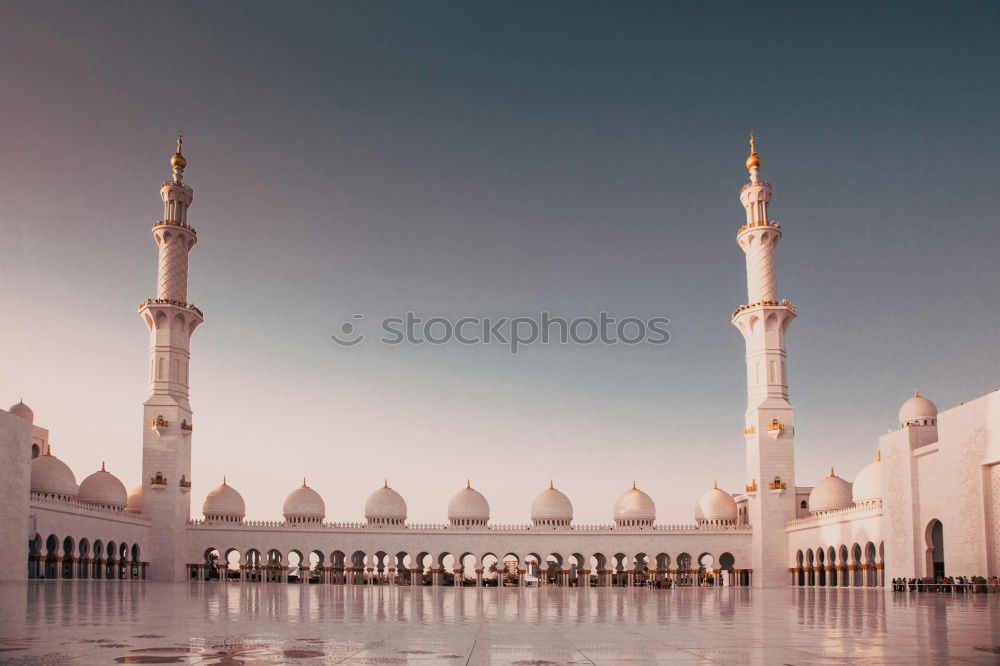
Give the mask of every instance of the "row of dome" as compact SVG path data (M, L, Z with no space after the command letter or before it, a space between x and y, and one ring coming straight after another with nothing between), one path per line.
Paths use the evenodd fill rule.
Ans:
M75 501L110 509L141 513L142 485L127 493L124 484L102 465L100 470L88 476L77 486L73 472L63 461L52 455L50 450L32 461L31 490L46 497ZM834 470L814 487L809 496L808 507L812 513L832 511L879 500L883 497L879 457L859 472L853 485L834 474ZM452 524L462 526L486 525L490 518L490 507L485 497L468 483L449 500L447 515ZM365 520L376 524L401 525L407 520L407 507L404 498L386 483L368 497L364 510ZM641 526L654 524L656 516L655 504L650 496L634 484L614 504L613 519L619 526ZM319 523L325 519L325 503L321 496L303 480L303 484L288 495L283 504L283 514L287 522L298 524ZM573 506L568 497L551 484L531 504L531 520L537 525L566 526L573 521ZM202 512L207 520L239 523L245 516L245 500L224 478L223 483L207 494ZM737 501L715 484L695 505L695 520L700 524L735 524L738 517Z
M128 493L119 479L102 467L77 486L74 473L64 462L52 455L51 447L43 454L32 460L31 490L43 496L79 502L110 509L141 513L142 485ZM852 484L836 475L833 470L812 489L807 508L813 513L822 513L870 503L883 498L879 455L875 461L861 470ZM455 525L485 525L491 516L487 499L468 484L453 496L448 505L448 520ZM538 525L569 525L573 518L573 508L569 498L551 484L531 502L531 520ZM633 485L614 504L614 521L621 526L640 526L653 524L656 516L655 504L650 496ZM400 494L388 486L387 482L369 497L365 504L365 518L370 522L382 524L403 524L407 516L406 503ZM325 503L320 495L304 483L287 496L283 506L283 516L291 523L319 523L325 519ZM738 510L734 497L715 486L697 500L694 519L701 524L732 524L737 522ZM202 508L206 519L231 522L242 521L245 515L245 501L225 480L208 494ZM936 426L938 412L934 403L916 393L900 408L899 421L902 426ZM34 415L28 406L21 402L10 408L10 412L31 421Z

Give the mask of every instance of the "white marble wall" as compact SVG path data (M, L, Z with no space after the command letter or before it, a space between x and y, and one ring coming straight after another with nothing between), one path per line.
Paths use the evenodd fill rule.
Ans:
M27 577L28 510L32 432L32 423L0 409L0 533L0 580L23 580Z

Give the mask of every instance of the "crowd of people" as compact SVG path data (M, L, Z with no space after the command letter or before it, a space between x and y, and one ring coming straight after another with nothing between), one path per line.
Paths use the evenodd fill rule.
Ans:
M950 576L934 578L930 577L920 578L893 578L892 583L893 592L944 592L967 593L979 593L1000 592L1000 578L994 576L987 579L980 576L967 577L963 576L954 577Z

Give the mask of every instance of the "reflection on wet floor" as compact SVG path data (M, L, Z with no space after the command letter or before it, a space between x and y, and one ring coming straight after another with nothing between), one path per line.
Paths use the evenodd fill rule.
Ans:
M637 588L538 589L370 587L251 584L161 584L121 581L35 581L24 584L0 584L0 664L372 664L431 663L544 665L626 663L739 664L889 664L1000 663L1000 595L911 595L863 589L791 589L757 590L745 588L653 590Z

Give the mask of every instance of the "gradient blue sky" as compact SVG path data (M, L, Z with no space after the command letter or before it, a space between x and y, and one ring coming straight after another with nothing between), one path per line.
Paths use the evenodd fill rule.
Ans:
M614 499L635 479L654 497L662 521L691 521L694 501L714 480L731 491L744 484L744 346L728 315L746 298L743 256L736 244L747 132L754 129L785 237L778 250L779 293L800 307L788 337L790 395L796 410L798 483L810 486L831 465L853 479L915 385L944 409L1000 386L998 223L1000 9L996 3L323 3L6 3L0 9L2 291L4 295L0 400L24 398L80 480L103 461L131 487L139 482L141 407L146 388L147 333L134 308L155 290L156 249L148 228L162 213L158 195L177 129L184 129L199 243L191 257L190 297L208 318L194 338L191 377L195 413L193 514L224 473L244 495L252 518L277 518L285 495L306 475L326 499L329 519L359 520L365 497L387 476L409 503L411 520L444 520L446 501L469 477L491 502L494 520L527 521L529 502L552 478L574 500L578 521L608 521ZM514 358L501 347L336 347L327 336L356 311L374 320L411 310L427 315L612 315L669 316L672 342L664 347L532 347Z

